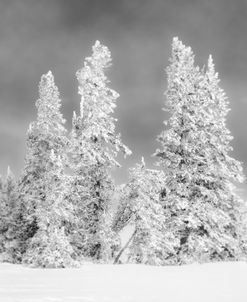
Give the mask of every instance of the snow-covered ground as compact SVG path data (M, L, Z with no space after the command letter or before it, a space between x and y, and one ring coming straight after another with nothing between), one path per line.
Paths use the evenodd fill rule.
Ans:
M140 265L86 265L79 269L32 269L17 265L5 264L0 264L0 302L69 302L107 302L105 301L114 302L130 301L139 302L211 302L247 302L247 263L240 262L238 263L221 263L197 265L192 265L177 267L156 267Z

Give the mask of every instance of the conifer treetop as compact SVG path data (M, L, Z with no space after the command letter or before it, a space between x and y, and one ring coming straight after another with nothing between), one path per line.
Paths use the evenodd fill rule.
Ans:
M105 68L110 66L112 60L111 57L111 53L109 49L105 46L100 43L100 41L96 40L95 44L93 45L92 50L93 53L91 57L87 57L85 60L85 65L87 65L86 62L87 62L93 66L97 66L98 64L98 67Z
M194 67L194 54L191 48L192 47L185 46L176 36L174 39L173 37L172 50L172 57L168 60L172 63L176 63L175 62L179 65L176 66L178 67L182 65L192 68Z
M89 113L88 110L90 105L90 117L93 113L97 114L96 110L95 105L100 108L103 106L107 111L104 113L107 114L112 113L114 108L116 107L115 100L120 96L117 92L105 86L109 81L104 73L105 68L109 67L111 62L111 54L108 48L100 43L101 42L97 41L92 48L92 56L85 59L83 68L77 71L76 75L80 85L79 88L79 93L81 96L80 111L81 117L84 117L84 108L85 110L85 117L87 117ZM103 99L101 104L100 102L99 95ZM110 118L114 121L117 119ZM103 117L103 112L101 114ZM109 100L107 103L107 99Z
M63 125L65 121L60 111L61 104L61 100L59 97L59 92L57 87L54 81L54 77L51 71L46 74L42 75L39 85L39 99L37 100L36 105L38 112L37 122L35 123L36 127L49 131L50 130L58 132L60 134L65 134L66 130ZM32 123L31 128L34 126Z
M73 122L72 136L77 136L82 134L81 140L84 145L84 150L89 150L87 157L94 158L99 163L108 165L119 166L115 159L115 158L120 150L125 155L130 155L131 151L122 143L120 134L115 134L115 122L118 120L112 116L112 115L116 106L116 100L119 96L119 94L108 86L109 81L105 74L105 69L110 66L111 60L111 54L108 48L100 43L101 42L97 41L92 48L92 56L85 59L84 65L76 74L79 84L79 95L81 96L80 109L80 115L76 116L74 113L72 124Z

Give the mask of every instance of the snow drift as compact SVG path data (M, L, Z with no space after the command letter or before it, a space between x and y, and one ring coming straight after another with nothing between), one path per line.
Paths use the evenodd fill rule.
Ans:
M79 301L82 302L118 302L122 301L135 302L247 302L246 282L247 270L247 263L241 262L229 262L227 263L217 263L181 266L177 267L171 266L159 267L139 265L85 265L79 269L33 269L17 265L7 264L0 264L0 302L46 302L50 301L65 302Z

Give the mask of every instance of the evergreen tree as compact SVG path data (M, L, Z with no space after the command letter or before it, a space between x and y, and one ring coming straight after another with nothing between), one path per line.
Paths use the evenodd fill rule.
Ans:
M232 149L229 144L232 138L226 126L226 117L229 110L229 105L224 93L220 87L217 73L215 73L212 58L209 58L207 69L201 71L194 64L194 56L191 48L184 45L175 37L173 41L171 64L167 69L168 81L166 108L170 113L170 117L166 123L169 127L157 138L163 148L156 151L156 155L159 159L158 164L163 167L166 174L166 184L164 188L166 192L165 205L167 213L170 217L170 224L176 236L181 241L176 253L178 263L186 263L196 261L206 261L215 260L238 259L240 251L241 231L240 227L242 202L234 193L232 181L243 181L242 168L239 162L230 157L229 153Z
M65 233L64 228L67 220L68 222L71 218L72 209L65 198L68 189L67 182L67 177L64 173L64 167L59 155L56 155L52 149L51 152L50 159L46 167L47 171L44 184L46 188L46 199L37 205L36 212L38 230L31 240L23 261L34 266L49 267L66 267L74 264L73 258L73 250Z
M130 219L135 229L133 237L128 250L128 261L132 263L139 263L155 265L171 264L174 260L170 257L176 252L174 250L178 243L171 230L167 220L160 196L160 192L164 185L164 181L165 177L162 171L146 169L144 159L141 164L130 170L130 180L127 185L129 188L129 194L126 199L128 200L129 206L128 208L131 209L132 214ZM126 213L130 211L125 211Z
M48 163L50 160L50 154L52 149L56 157L60 156L62 162L66 164L66 151L67 145L66 130L64 127L65 120L60 112L61 102L59 95L58 88L55 86L53 74L49 71L48 73L42 76L39 86L39 98L36 103L38 111L37 120L31 123L27 134L27 152L24 170L21 177L19 185L19 198L21 202L20 206L19 225L17 232L17 236L19 240L19 249L20 255L24 254L32 237L35 235L38 229L37 212L38 206L46 201L46 193L47 191L45 178L47 174Z
M77 72L77 78L79 82L79 94L81 95L80 112L79 117L74 113L73 120L73 127L71 135L71 167L74 174L72 188L73 204L77 205L77 231L73 237L74 245L78 254L96 260L106 261L110 258L117 240L111 230L109 223L109 207L110 201L114 193L114 183L110 173L111 169L119 165L116 158L120 150L125 155L130 154L129 149L121 143L120 135L115 134L115 125L116 119L111 116L116 106L115 102L119 95L113 90L107 87L108 80L104 73L105 68L109 67L111 60L111 54L107 47L101 45L98 40L93 47L93 52L92 57L86 58L83 68Z
M0 235L0 256L4 251L4 243L2 234L2 230L4 226L4 212L5 210L3 192L3 179L1 174L0 177Z
M0 232L0 242L1 250L3 254L2 258L6 261L13 262L13 255L15 251L16 247L15 234L14 232L16 224L17 199L17 186L15 178L12 172L8 166L6 178L4 182L1 179L1 209Z

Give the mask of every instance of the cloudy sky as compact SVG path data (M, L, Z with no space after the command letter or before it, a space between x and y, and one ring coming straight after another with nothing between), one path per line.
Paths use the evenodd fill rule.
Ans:
M150 167L153 161L150 156L158 146L154 139L162 129L162 121L167 117L161 109L164 101L163 93L166 87L166 78L164 69L167 64L171 49L172 37L177 36L187 45L191 45L196 55L197 63L201 66L206 63L209 53L213 55L222 83L230 100L232 110L229 115L228 124L235 138L233 142L234 156L247 165L247 143L246 139L247 109L247 0L65 0L0 0L0 172L4 175L8 164L18 176L23 166L25 151L25 136L29 123L36 118L35 102L38 97L38 83L41 75L52 69L63 103L63 112L67 120L67 126L70 130L72 110L78 110L79 102L75 72L81 65L85 56L90 55L92 43L97 39L108 46L112 52L113 64L108 73L113 88L120 93L116 115L118 119L118 130L122 133L123 141L133 150L133 156L126 160L121 160L123 168L115 173L118 184L127 180L127 169L144 155Z

